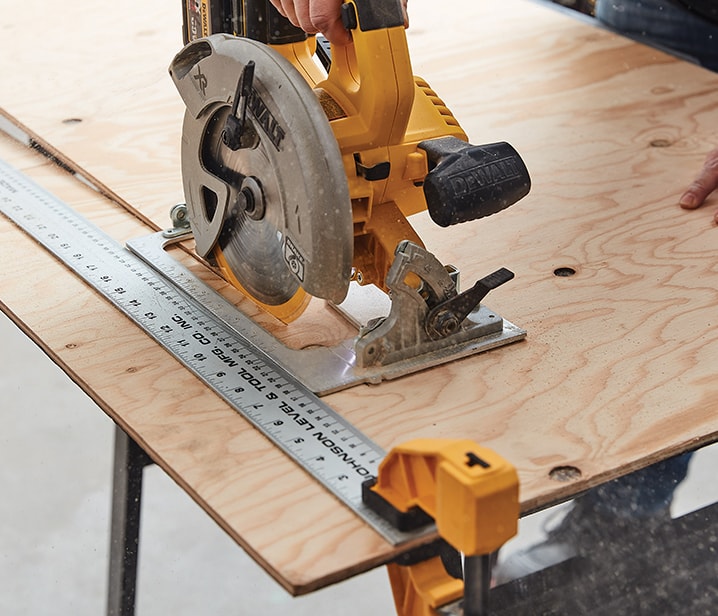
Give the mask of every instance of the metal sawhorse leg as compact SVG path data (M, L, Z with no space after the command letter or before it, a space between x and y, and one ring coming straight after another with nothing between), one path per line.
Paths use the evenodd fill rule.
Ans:
M139 547L139 539L143 470L145 466L152 464L152 461L142 448L117 425L115 432L112 508L111 516L108 599L107 610L108 616L133 616L135 611L135 602Z

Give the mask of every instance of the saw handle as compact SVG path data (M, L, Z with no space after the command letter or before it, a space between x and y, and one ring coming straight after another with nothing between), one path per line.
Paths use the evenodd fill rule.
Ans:
M430 170L425 179L423 187L429 212L435 223L443 227L474 220L494 214L510 206L528 194L531 186L530 175L520 155L510 144L504 142L475 146L454 137L445 137L419 143L418 147L426 151Z
M414 98L414 83L404 29L404 16L400 0L347 0L341 7L343 22L352 35L353 41L349 46L333 46L331 66L327 79L318 85L330 95L346 113L333 127L336 137L346 150L353 152L400 143L405 134ZM230 3L223 0L205 0L198 2L183 0L184 40L188 42L217 33L226 33L244 37L277 47L289 47L307 40L307 35L279 13L269 0L240 0Z
M404 28L404 18L400 0L347 0L341 7L343 22L352 35L352 44L344 46L332 46L332 61L327 80L316 85L327 92L345 110L346 117L332 121L332 127L343 152L353 152L401 143L406 131L414 100L415 86Z

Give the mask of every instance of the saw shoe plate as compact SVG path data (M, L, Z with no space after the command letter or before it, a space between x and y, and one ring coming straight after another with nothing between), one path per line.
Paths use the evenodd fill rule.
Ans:
M351 271L353 251L352 213L346 176L336 139L313 91L296 69L273 49L256 41L219 34L190 43L174 60L169 71L187 107L183 129L182 152L182 173L190 220L200 256L214 255L230 281L261 305L284 321L301 313L305 293L340 303L347 293ZM249 146L232 149L224 143L223 134L236 94L238 80L249 61L255 62L254 73L244 119L254 137Z

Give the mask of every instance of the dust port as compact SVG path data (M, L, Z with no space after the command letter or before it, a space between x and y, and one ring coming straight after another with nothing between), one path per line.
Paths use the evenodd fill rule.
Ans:
M549 479L563 483L571 481L574 481L580 478L582 474L579 468L574 466L567 465L565 466L558 466L553 468L549 473Z

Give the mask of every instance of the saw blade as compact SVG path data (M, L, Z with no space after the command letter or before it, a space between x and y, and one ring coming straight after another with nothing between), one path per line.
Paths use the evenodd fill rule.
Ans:
M352 213L347 181L339 148L326 116L311 87L287 60L268 46L251 40L220 34L189 44L174 60L169 70L186 106L182 145L182 174L190 221L200 256L214 255L230 281L262 306L285 321L297 316L309 300L304 293L341 303L348 289L353 251ZM227 117L235 113L232 106L242 87L237 85L247 64L254 62L254 74L245 100L244 133L242 146L233 148L226 144Z

